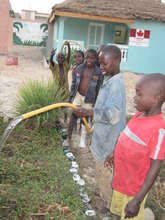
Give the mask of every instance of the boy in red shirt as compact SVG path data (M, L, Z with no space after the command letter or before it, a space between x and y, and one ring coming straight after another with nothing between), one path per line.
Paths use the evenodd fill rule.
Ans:
M128 218L135 220L144 220L144 205L147 195L159 172L164 157L165 149L165 122L163 119L163 115L161 112L161 107L165 100L165 76L161 74L151 74L144 77L136 84L136 94L134 98L135 107L138 111L129 122L126 127L120 135L118 140L114 154L114 175L112 185L114 190L110 209L112 213L120 217L114 218L123 220ZM112 158L108 159L105 165L108 166L112 164Z

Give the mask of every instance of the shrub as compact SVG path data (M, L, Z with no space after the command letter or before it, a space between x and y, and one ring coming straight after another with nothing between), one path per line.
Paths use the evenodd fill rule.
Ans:
M18 115L26 113L43 107L49 105L56 103L63 102L65 98L63 88L59 87L58 83L52 80L51 80L46 83L43 82L43 81L31 80L26 84L20 89L19 94L16 105L16 115ZM34 118L37 118L38 126L40 126L44 123L51 123L51 124L57 121L57 117L58 119L60 117L62 112L61 109L56 109L38 115Z

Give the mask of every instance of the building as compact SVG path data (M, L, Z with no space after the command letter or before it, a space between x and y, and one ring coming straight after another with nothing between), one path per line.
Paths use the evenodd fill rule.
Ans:
M9 49L12 47L12 22L14 14L11 7L9 0L0 0L0 54L7 54Z
M67 0L60 4L56 4L53 8L49 20L48 45L48 53L52 47L60 49L65 40L69 40L74 43L80 45L80 48L96 48L101 44L114 44L120 47L122 51L122 62L121 69L138 73L151 73L156 72L165 73L164 57L165 45L165 4L160 0L104 0L100 1L96 0Z
M37 11L27 10L22 10L21 15L20 15L17 13L14 19L13 24L13 40L14 44L22 45L27 46L25 45L32 46L46 46L46 42L48 34L48 20L49 14L36 12Z

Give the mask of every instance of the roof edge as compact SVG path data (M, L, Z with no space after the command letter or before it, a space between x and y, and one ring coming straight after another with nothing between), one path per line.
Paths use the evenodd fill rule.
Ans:
M108 21L112 22L119 23L131 24L135 22L136 18L134 19L130 19L118 18L107 16L92 15L81 13L76 13L63 11L59 11L53 10L49 18L49 23L52 23L54 21L55 17L56 16L60 16L76 18L85 19L101 21Z

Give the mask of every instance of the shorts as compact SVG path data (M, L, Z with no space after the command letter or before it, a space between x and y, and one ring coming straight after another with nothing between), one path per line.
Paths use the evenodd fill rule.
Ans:
M74 99L73 104L79 106L83 107L87 109L91 109L92 108L92 104L90 103L86 103L84 102L85 98L85 96L80 95L80 94L78 91Z
M114 190L113 193L110 209L110 212L114 214L114 215L121 216L121 220L125 220L125 213L124 211L126 206L128 202L134 198L135 197L128 196L119 192ZM126 219L133 220L144 220L144 207L147 196L146 196L142 203L141 204L139 212L137 216L132 218L128 218Z

